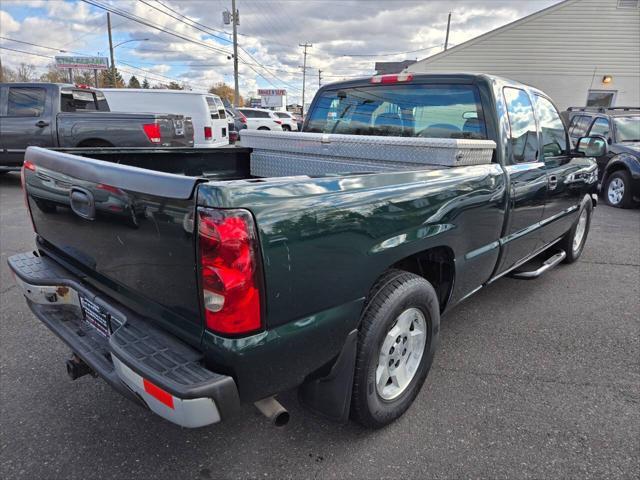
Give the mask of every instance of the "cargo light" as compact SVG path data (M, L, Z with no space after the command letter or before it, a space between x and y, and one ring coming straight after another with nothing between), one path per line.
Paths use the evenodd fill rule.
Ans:
M213 137L212 132L212 128L208 126L205 126L204 129L204 134L205 140L211 140Z
M200 276L206 329L225 335L245 335L262 329L261 300L262 274L255 225L251 215L248 211L239 209L227 210L198 208L198 240L200 263Z
M156 123L150 124L144 124L143 129L150 142L155 143L161 143L161 132L160 125Z
M401 82L407 82L413 80L414 75L411 73L401 73L397 74L393 74L373 76L370 81L370 83L377 84L391 84Z

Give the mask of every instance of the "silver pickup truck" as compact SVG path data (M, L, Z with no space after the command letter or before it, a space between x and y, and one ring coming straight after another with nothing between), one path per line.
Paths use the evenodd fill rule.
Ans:
M68 84L36 83L0 83L0 172L19 170L22 164L25 150L28 146L54 147L189 147L193 146L194 134L191 119L178 115L168 114L111 112L104 96L99 90Z

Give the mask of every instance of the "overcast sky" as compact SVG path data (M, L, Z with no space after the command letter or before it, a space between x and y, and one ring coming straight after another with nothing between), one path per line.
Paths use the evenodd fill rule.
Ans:
M309 42L307 80L308 102L318 86L318 69L322 70L323 84L351 76L372 74L374 62L424 58L442 50L448 13L452 12L450 45L455 45L559 2L559 0L459 0L437 1L371 0L335 1L313 0L237 0L240 17L239 34L240 86L242 95L254 95L256 88L286 88L290 102L299 101L302 85L302 49L299 44ZM231 0L88 0L99 4L135 15L154 25L197 41L200 45L183 40L112 13L114 44L135 38L150 40L131 42L116 49L116 64L127 80L132 72L140 79L147 77L151 83L167 82L173 79L201 90L221 81L233 85L233 62L227 58L232 52L231 27L222 23L222 11L231 8ZM52 61L48 56L61 55L53 49L67 50L70 54L109 55L105 10L82 1L48 0L0 0L0 37L0 46L41 54L37 56L0 49L3 65L15 66L22 61L42 68ZM50 49L14 42L19 40L45 46ZM195 27L187 25L189 19L196 21Z

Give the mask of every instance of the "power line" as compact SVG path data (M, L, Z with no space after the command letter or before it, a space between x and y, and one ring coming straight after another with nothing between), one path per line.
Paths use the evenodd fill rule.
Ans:
M8 50L16 52L45 58L51 59L55 58L50 56L27 51L0 46L0 49Z
M122 10L108 7L93 0L80 0L85 3L123 17L135 22L146 26L188 42L193 43L217 52L222 53L228 56L231 53L221 48L218 48L195 39L183 35L173 31L154 24L141 17Z
M404 54L409 54L441 47L443 45L441 44L431 46L414 50L408 51L389 53L362 54L355 54L343 53L335 54L335 56L344 57L375 57L394 56Z

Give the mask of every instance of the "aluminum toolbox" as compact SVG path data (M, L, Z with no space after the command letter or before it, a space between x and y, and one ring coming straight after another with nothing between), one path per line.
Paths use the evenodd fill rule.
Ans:
M241 133L241 145L254 149L251 155L251 174L260 177L271 177L301 175L316 175L361 172L373 172L423 169L427 168L465 166L491 163L495 142L490 140L376 136L244 130Z

